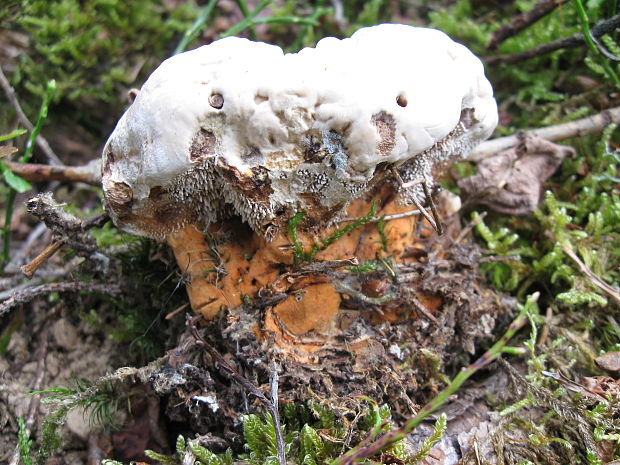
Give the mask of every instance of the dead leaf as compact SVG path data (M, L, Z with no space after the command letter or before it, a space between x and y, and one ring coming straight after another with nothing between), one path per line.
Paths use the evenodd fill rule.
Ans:
M532 213L537 207L541 199L542 191L542 185L556 170L566 156L571 156L575 153L572 147L558 145L544 139L533 136L523 136L519 145L481 161L477 165L478 171L476 175L458 180L457 184L461 190L461 195L465 203L471 205L484 205L490 209L501 213L513 215L527 215Z
M595 359L596 364L601 368L608 371L620 371L620 351L615 351L613 352L608 352L600 356Z

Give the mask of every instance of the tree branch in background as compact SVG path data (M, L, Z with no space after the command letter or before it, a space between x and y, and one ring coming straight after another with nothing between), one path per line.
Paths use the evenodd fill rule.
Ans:
M559 6L567 2L569 0L541 0L530 10L514 17L508 22L495 31L492 36L487 47L490 50L496 50L499 45L509 38L514 36L550 13Z
M514 54L490 56L485 59L486 64L504 63L511 64L523 61L538 56L546 54L562 49L576 48L584 45L584 33L577 33L570 36L543 44L528 50ZM608 19L601 21L590 30L591 36L597 38L607 33L614 31L620 24L620 13Z
M483 142L473 149L467 157L468 160L477 161L493 155L513 146L518 143L523 134L537 136L550 141L556 141L598 132L602 131L607 125L620 123L620 107L616 107L604 111L595 115L566 123L527 131L513 135L489 140Z

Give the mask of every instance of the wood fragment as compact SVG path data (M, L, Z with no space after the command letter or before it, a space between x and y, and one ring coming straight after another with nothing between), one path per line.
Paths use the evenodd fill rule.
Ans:
M531 130L518 133L511 136L502 137L485 141L480 144L470 152L466 159L473 161L477 161L492 156L517 144L522 140L523 136L537 136L550 141L557 141L602 131L606 127L611 124L616 124L620 123L620 107L614 107L601 112L595 115L566 123Z
M580 47L585 45L583 33L577 33L567 37L549 42L519 53L499 55L487 57L485 61L488 65L500 63L514 64L532 58L543 55L562 49L567 49ZM591 30L591 35L596 38L613 31L620 25L620 14L599 22Z
M53 242L49 245L36 257L27 264L21 267L21 270L26 277L30 279L33 277L35 272L39 268L61 248L64 243L63 240Z
M550 13L559 6L567 2L569 0L540 0L532 9L515 16L507 23L503 25L493 33L487 48L490 50L494 50L507 39L516 35L523 30L530 26Z

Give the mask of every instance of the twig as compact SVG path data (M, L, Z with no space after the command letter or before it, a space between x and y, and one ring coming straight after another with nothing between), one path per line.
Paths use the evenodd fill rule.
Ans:
M420 214L420 211L416 209L417 210L412 210L405 212L396 214L381 216L375 216L368 220L368 223L373 223L378 222L381 220L385 221L389 221L396 220L418 215ZM351 218L349 217L338 220L338 223L351 222L357 221L361 218Z
M574 251L570 249L566 244L562 244L562 248L565 253L576 263L579 268L589 279L594 285L602 290L608 294L618 303L620 303L620 290L613 287L608 284L599 277L585 265L575 253Z
M278 372L278 368L275 361L272 360L270 378L271 398L274 414L272 414L274 422L274 426L276 431L276 435L277 451L279 464L286 465L285 448L285 444L282 435L279 414L278 385L279 381Z
M22 125L32 132L34 127L23 111L20 105L15 92L2 70L0 65L0 83L9 102L16 112L18 119ZM36 137L36 142L45 155L49 164L56 165L61 165L62 163L58 157L54 152L47 141L41 134Z
M101 177L100 160L96 159L85 165L79 166L52 165L38 164L22 163L6 161L2 163L14 173L28 181L35 182L60 181L63 182L82 182L90 185L101 186Z
M357 290L353 289L340 280L334 280L333 283L335 288L338 292L352 297L359 300L364 303L372 305L382 305L386 303L390 302L394 299L392 295L387 295L380 297L370 297Z
M101 284L82 282L62 282L58 283L51 283L35 286L15 292L11 297L0 304L0 317L18 305L27 303L39 296L49 294L55 292L76 292L80 291L93 292L115 295L121 292L120 286L112 284Z
M411 294L408 297L413 304L417 311L423 315L433 323L437 327L441 326L437 319L424 305L415 295Z
M503 25L493 33L490 41L487 47L490 50L495 50L503 42L507 39L516 35L524 29L528 27L550 13L559 6L567 2L569 0L540 0L531 10L522 13L514 17L507 23Z
M461 231L457 237L452 243L456 244L460 243L470 232L470 231L486 217L488 212L484 211L469 222L467 226Z
M266 397L261 391L232 367L213 346L210 345L199 333L196 327L196 322L199 318L189 318L188 323L192 334L198 344L204 347L214 361L231 376L231 378L242 386L258 399L270 413L274 421L276 440L278 452L278 461L280 465L286 465L286 460L284 455L285 445L280 427L279 414L277 409L277 405ZM271 378L271 388L273 396L274 382L277 390L277 370L275 370L275 376L272 371Z
M528 321L527 313L530 306L534 305L540 296L538 292L529 297L527 303L523 305L518 315L512 322L503 336L486 352L475 362L462 370L452 381L449 385L438 394L401 428L390 431L372 443L361 447L355 447L329 464L332 465L349 465L375 455L389 446L405 438L410 433L427 417L443 405L451 395L453 395L468 378L501 356L503 348L519 329L523 327Z
M21 270L24 275L30 279L33 277L37 269L41 266L50 258L61 248L64 243L63 239L52 243L46 247L43 251L27 264L21 267Z
M531 58L550 53L557 50L564 49L575 48L583 46L585 37L583 33L577 33L570 36L543 44L525 51L513 54L490 56L485 59L486 63L491 64L500 63L514 64ZM597 38L616 29L620 24L620 13L608 19L601 21L590 30L590 36Z
M527 131L510 136L493 139L481 143L468 154L467 159L477 161L494 155L517 144L523 136L536 136L551 141L556 141L602 131L607 125L620 123L620 107L614 107L592 116L561 124Z

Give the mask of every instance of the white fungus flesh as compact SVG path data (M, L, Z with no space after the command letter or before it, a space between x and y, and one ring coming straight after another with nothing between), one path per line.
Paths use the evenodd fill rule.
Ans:
M379 182L397 179L404 187L395 184L404 202L423 201L423 194L417 182L433 183L433 167L466 155L471 148L490 135L497 123L497 107L480 61L468 49L437 30L389 24L360 29L349 39L324 38L313 48L306 48L295 54L284 54L278 46L231 37L170 58L153 72L126 113L122 116L103 151L103 183L108 210L118 226L133 233L161 239L190 222L206 225L236 213L256 231L269 237L298 211L305 211L316 227L328 224L356 197Z

